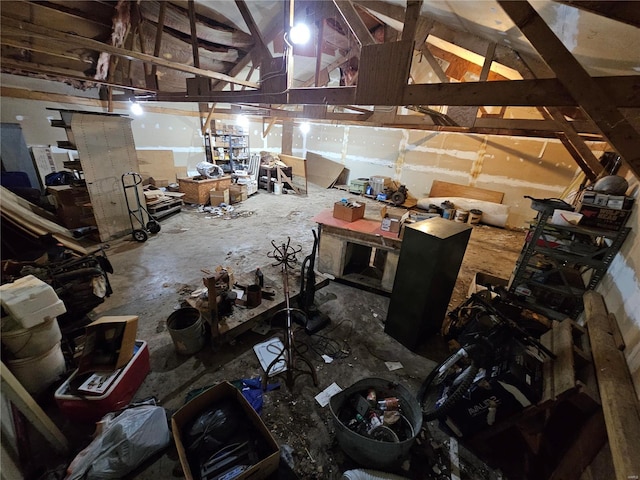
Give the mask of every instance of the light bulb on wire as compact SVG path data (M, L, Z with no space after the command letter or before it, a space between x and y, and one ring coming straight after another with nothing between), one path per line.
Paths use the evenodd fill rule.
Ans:
M289 34L289 38L292 44L297 45L301 45L305 44L310 40L311 34L309 27L303 23L299 23L290 28Z
M130 108L131 113L132 113L137 116L141 115L145 112L144 111L141 105L136 101L133 101Z

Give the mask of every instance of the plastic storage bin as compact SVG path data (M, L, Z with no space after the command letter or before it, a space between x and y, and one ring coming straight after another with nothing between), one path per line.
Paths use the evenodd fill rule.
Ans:
M129 404L139 387L150 370L149 350L146 342L137 339L135 346L135 352L133 357L121 370L118 376L104 393L100 395L95 395L76 393L71 393L71 385L76 383L77 370L59 387L55 394L56 403L65 416L72 420L84 422L94 422L100 419L107 413L118 410Z
M54 318L66 312L66 308L64 304L58 297L53 288L48 284L32 275L28 275L19 279L14 282L0 286L0 295L2 306L7 312L25 328L29 328L44 322L46 317Z

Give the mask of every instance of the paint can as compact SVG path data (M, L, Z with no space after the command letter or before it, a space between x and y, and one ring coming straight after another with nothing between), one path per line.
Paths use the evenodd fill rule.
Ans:
M455 214L454 219L455 222L462 223L466 223L468 218L469 213L467 210L459 209L457 209Z
M473 209L469 210L468 223L472 225L476 225L479 224L482 217L483 212L481 210L477 209Z
M452 202L448 201L446 201L441 203L442 213L442 217L445 219L449 220L453 220L455 215L456 209L455 211L455 206Z
M170 315L167 320L167 328L174 343L175 350L180 354L185 355L191 355L201 350L204 345L205 339L205 330L201 315L198 309L191 307L185 307L177 310Z

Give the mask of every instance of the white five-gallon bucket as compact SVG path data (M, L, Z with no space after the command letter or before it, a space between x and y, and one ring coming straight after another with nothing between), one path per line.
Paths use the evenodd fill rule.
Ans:
M59 341L49 350L39 355L30 357L11 360L7 360L7 366L26 390L32 394L37 394L43 391L65 373L66 370L65 361Z
M48 351L62 339L61 332L56 318L47 317L44 322L32 327L25 329L12 330L2 333L1 339L2 343L13 356L20 359L39 355Z
M282 193L283 184L279 182L275 182L273 185L273 193L277 195L283 194Z

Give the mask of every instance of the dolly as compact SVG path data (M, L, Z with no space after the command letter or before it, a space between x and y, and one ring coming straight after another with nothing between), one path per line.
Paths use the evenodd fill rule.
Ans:
M158 222L143 205L139 197L138 187L142 182L142 178L139 173L129 172L122 175L121 179L123 187L126 204L128 209L132 232L133 239L139 242L145 242L148 238L148 232L154 234L159 233L161 228ZM133 189L136 207L132 209L127 191ZM134 218L139 225L141 228L134 227ZM146 223L144 216L146 213L147 219Z

